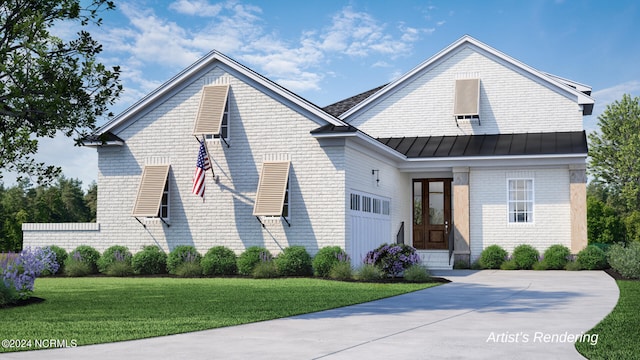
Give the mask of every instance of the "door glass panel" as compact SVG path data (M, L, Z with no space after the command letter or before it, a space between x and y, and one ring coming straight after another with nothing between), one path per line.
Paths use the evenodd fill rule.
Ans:
M413 193L413 198L414 220L414 225L421 225L423 217L422 214L422 182L414 182L413 185L414 186Z
M437 182L429 182L429 223L432 225L440 225L444 224L444 182L439 181Z

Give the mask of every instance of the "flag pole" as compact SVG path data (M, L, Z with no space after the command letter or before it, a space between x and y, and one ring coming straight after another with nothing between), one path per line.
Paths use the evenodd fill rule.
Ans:
M205 135L203 133L202 137L205 150L206 153L209 160L211 172L212 172L212 176L215 184L216 183L217 183L215 174L213 168L212 159L209 152L207 144Z

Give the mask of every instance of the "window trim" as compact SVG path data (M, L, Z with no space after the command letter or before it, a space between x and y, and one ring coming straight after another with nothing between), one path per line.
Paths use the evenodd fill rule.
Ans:
M531 225L535 224L535 182L533 178L527 178L520 177L516 178L508 178L506 184L506 190L507 196L506 200L507 206L506 210L507 216L507 223L510 225ZM511 181L525 181L525 187L524 191L531 194L531 198L522 200L518 199L511 200ZM518 221L518 217L517 203L530 203L530 210L525 210L521 213L526 217L525 221ZM511 211L511 204L514 204L514 211ZM530 190L528 187L526 184L530 184ZM516 216L512 219L512 215Z

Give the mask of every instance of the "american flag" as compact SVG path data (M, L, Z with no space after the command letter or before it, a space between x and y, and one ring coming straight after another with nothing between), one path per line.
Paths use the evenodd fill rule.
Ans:
M195 174L193 180L192 193L201 197L204 197L205 191L205 174L207 170L211 169L205 146L204 141L200 142L200 147L197 161Z

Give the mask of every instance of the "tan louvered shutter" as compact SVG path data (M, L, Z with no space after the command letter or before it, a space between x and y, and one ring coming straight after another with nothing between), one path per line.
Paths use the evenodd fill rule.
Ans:
M135 217L157 217L161 203L164 190L169 170L169 165L146 165L144 168L139 187L138 192L132 214Z
M253 215L256 216L281 216L282 214L284 200L289 173L290 161L269 161L263 163L260 175Z
M197 115L193 132L194 135L211 134L216 135L220 133L221 126L227 101L229 85L211 85L209 86L204 86L203 89L199 109Z
M456 79L455 91L454 112L454 116L466 116L479 115L479 103L480 83L480 79Z

